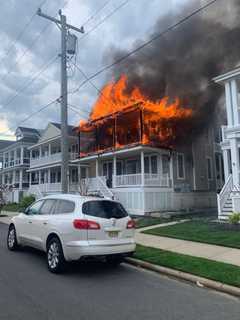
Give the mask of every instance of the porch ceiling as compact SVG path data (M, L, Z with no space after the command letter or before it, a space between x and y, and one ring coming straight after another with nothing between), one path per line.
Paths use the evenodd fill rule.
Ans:
M86 162L97 159L111 159L115 155L120 159L126 158L126 156L133 156L140 155L141 151L150 153L154 153L165 154L169 155L170 151L168 149L158 148L140 145L132 148L126 148L114 151L105 152L87 156L79 159L73 160L72 163L81 163Z

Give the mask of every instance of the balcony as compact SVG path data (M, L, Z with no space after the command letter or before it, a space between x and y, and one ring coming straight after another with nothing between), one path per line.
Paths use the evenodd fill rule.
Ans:
M29 158L25 158L23 159L17 158L19 159L12 159L9 161L5 161L4 165L3 166L4 169L12 168L23 165L28 166L30 162Z
M47 165L57 163L62 161L62 153L60 152L61 153L57 153L46 156L35 158L30 159L30 166L31 168L44 166ZM78 154L74 153L69 153L69 159L72 160L76 159L78 156Z

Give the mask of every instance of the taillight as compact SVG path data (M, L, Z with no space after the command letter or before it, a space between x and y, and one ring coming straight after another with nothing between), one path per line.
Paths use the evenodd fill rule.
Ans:
M85 230L98 230L100 229L100 225L97 222L83 219L75 219L73 222L73 224L76 229Z
M129 220L127 224L127 229L134 229L135 227L135 221L133 220Z

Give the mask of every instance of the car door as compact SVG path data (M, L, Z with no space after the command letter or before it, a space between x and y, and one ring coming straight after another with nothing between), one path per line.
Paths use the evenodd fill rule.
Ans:
M16 222L16 228L17 234L21 243L27 245L34 246L34 241L33 222L35 217L38 213L43 203L43 200L39 200L26 209L24 213L22 213L17 217L15 218Z
M56 199L45 199L43 203L39 210L37 215L34 216L32 223L32 229L33 235L32 235L35 247L39 249L44 250L47 236L49 233L49 228L50 219L56 203Z

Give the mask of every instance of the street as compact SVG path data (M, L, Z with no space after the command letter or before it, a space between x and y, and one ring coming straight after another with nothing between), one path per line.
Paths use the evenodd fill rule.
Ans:
M64 275L50 274L46 268L45 255L37 251L26 248L18 252L9 252L6 247L6 238L8 225L0 224L0 320L37 320L44 319L63 320L79 319L83 320L108 319L149 320L153 319L174 320L186 319L205 320L231 320L240 320L240 303L238 299L212 291L196 287L185 283L131 267L125 264L116 269L108 268L105 263L96 262L71 264Z

